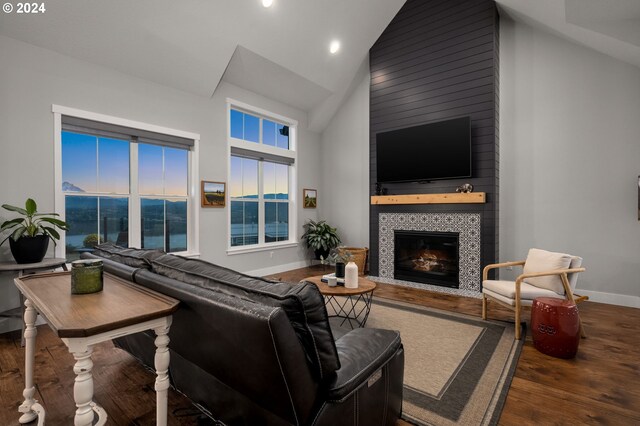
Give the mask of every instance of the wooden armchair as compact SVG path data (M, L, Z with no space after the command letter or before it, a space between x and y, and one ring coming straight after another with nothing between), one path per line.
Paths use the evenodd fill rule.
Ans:
M581 266L582 258L558 253L554 253L536 249L531 249L527 261L518 261L487 265L483 271L483 283L482 318L487 319L487 301L490 299L515 311L515 339L519 340L521 336L521 306L531 306L535 297L544 297L565 298L577 304L588 299L588 296L574 295L578 273L586 271ZM510 266L523 266L525 272L518 276L515 281L493 280L488 279L489 270ZM545 259L551 259L548 269L543 267ZM580 321L580 330L582 338L586 337L581 321ZM558 265L567 265L558 269Z

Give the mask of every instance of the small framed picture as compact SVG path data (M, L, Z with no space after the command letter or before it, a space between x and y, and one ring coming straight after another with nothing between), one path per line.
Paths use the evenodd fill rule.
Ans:
M226 194L226 182L216 182L206 181L202 180L201 183L201 206L206 207L221 208L225 206Z
M313 189L303 189L303 207L306 208L316 208L317 206L317 190Z

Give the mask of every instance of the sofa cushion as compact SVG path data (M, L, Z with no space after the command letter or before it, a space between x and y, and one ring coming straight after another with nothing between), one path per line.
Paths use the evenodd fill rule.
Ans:
M164 255L151 260L152 272L186 283L270 306L280 307L284 310L306 352L308 361L320 379L327 378L340 368L339 358L329 323L324 300L317 287L311 283L290 284L272 281L247 275L198 259L191 259L174 255Z
M567 254L553 252L532 248L529 251L523 270L524 274L543 272L564 269L568 269L573 257ZM564 294L564 288L559 274L539 277L531 278L526 278L525 282L537 287L553 291L558 294Z
M94 255L102 257L136 268L144 268L150 270L151 268L151 260L158 257L166 254L163 250L149 249L124 248L111 243L105 243L96 246L93 252Z

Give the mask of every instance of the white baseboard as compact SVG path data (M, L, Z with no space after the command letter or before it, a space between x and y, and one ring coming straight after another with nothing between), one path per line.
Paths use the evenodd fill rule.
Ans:
M296 269L303 268L309 266L309 261L304 260L291 263L279 265L274 266L245 272L244 273L248 275L258 276L260 277L279 273Z
M580 295L584 295L589 297L589 301L600 303L610 304L627 307L640 308L640 297L636 296L625 295L610 293L586 290L578 288L575 292Z

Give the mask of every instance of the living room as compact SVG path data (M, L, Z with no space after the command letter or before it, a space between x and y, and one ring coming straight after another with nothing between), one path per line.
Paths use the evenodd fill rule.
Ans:
M586 334L574 359L562 360L539 353L533 345L529 309L521 315L527 327L511 381L489 423L546 422L547 407L561 398L557 423L636 424L640 419L637 356L640 297L640 186L638 164L640 157L640 46L637 4L620 0L468 1L414 0L296 2L289 0L161 4L146 2L79 2L70 0L47 3L40 13L17 13L18 3L0 13L0 133L2 140L0 203L22 207L28 197L37 201L39 212L58 212L70 228L46 255L71 261L90 249L84 241L92 233L98 242L125 242L130 247L163 248L247 274L293 282L327 272L301 240L307 220L324 221L337 228L343 246L369 248L368 278L377 284L370 320L375 322L376 301L392 299L481 318L483 268L492 263L525 260L531 247L583 257L576 293L590 299L578 305ZM381 215L480 215L478 260L464 290L399 283L381 263ZM470 116L471 170L464 178L377 183L376 134ZM3 422L17 424L24 385L19 318L0 318ZM61 381L68 387L41 387L36 398L45 404L49 423L70 421L74 411L72 355L41 320L35 364L43 360L43 343L66 355ZM115 129L133 131L126 156L130 166L111 173L94 144L95 162L70 160L71 134L109 135ZM99 382L101 371L116 383L120 367L140 378L139 388L153 386L154 375L135 364L126 352L112 347L95 354L96 402L125 411L112 395L101 401L100 394L125 390ZM484 194L484 203L378 205L373 197L436 194L454 195L465 182L473 185L472 195ZM72 200L92 200L96 212L107 199L133 199L110 218L95 217L93 233L69 210ZM113 424L153 424L156 398L146 395L139 412L113 414ZM13 282L16 272L0 274L0 311L18 308L22 302ZM168 217L183 226L173 234L149 226L154 210L148 199L182 208L162 217L164 230L169 230ZM192 407L171 390L169 424L204 422L198 413L181 420L174 410ZM514 326L514 313L489 301L488 318ZM144 175L145 147L162 147L161 161L149 154L149 163L163 166ZM205 206L204 184L221 189L225 201ZM100 363L112 357L120 362L110 370L97 370ZM173 175L167 171L174 150L181 165ZM2 261L13 261L8 242L0 246ZM502 270L499 278L515 280L521 269ZM114 186L126 175L125 189L99 189L99 184ZM186 185L173 192L167 175ZM416 414L403 419L417 424L428 423ZM145 193L145 182L166 186ZM2 210L2 221L15 218L14 213ZM313 207L304 203L308 194L315 195ZM94 175L94 188L83 180ZM107 232L106 223L121 227ZM408 356L409 340L402 339Z

